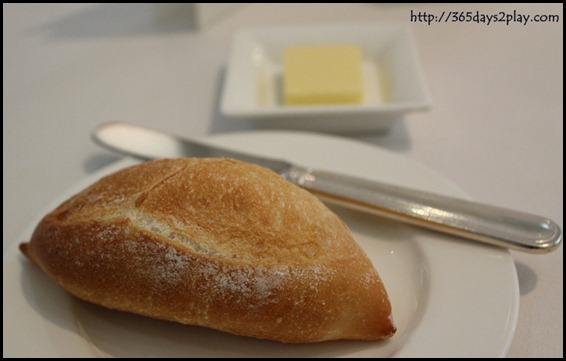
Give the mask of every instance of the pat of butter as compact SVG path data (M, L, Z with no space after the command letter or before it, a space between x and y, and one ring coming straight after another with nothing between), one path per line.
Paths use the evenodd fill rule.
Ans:
M361 55L360 49L356 46L346 45L317 45L315 46L304 46L290 47L284 50L283 59L283 76L284 98L286 105L346 104L359 104L362 100Z

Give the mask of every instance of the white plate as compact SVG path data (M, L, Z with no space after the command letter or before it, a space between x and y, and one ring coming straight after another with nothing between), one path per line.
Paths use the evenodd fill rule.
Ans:
M221 104L221 112L229 117L252 120L259 127L311 130L330 132L356 132L385 129L407 112L430 108L431 100L421 72L416 50L409 29L404 25L392 23L367 25L349 25L258 28L239 31L235 36L225 81ZM286 106L281 101L282 87L281 83L282 53L287 46L300 45L335 44L344 43L358 46L362 53L362 70L364 91L362 105Z
M517 277L511 255L506 251L461 240L340 208L333 208L349 226L357 240L367 252L384 281L390 295L398 332L391 340L384 342L363 342L343 341L306 345L287 345L231 335L198 327L185 326L105 309L74 299L53 283L13 248L5 256L3 269L4 331L4 356L38 356L71 357L79 356L156 357L196 357L213 356L236 357L322 357L352 356L377 357L386 356L409 357L489 357L505 355L512 339L517 318L519 294ZM369 145L342 138L304 133L271 131L229 134L207 138L211 143L266 155L281 157L303 164L447 194L466 197L465 193L443 177L411 160ZM125 159L90 176L54 202L53 207L103 175L138 162L131 159ZM29 239L35 225L49 208L32 220L29 226L14 243Z

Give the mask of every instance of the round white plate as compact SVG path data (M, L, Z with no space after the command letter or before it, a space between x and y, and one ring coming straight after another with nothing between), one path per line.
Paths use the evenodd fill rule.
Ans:
M5 256L3 263L4 356L41 357L113 356L118 357L326 357L492 357L505 355L511 342L517 319L519 294L517 278L513 260L507 251L477 244L341 208L331 207L346 222L382 277L390 296L398 332L391 340L383 342L342 341L303 345L288 345L232 335L199 327L186 326L106 309L77 300L58 287L22 256L15 245ZM266 132L235 133L207 138L210 143L290 160L301 164L451 195L465 197L465 193L443 177L411 160L370 145L343 138L295 132ZM104 175L140 161L126 158L88 177L57 199L50 208L38 215L15 243L28 240L41 216L70 196Z

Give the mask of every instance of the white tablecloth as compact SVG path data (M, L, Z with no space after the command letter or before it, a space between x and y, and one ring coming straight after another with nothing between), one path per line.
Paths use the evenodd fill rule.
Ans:
M346 4L316 5L254 4L240 7L203 29L191 29L183 23L163 23L156 20L153 6L109 4L25 5L3 4L3 250L20 240L16 237L35 215L66 189L87 175L117 160L119 156L99 148L88 139L92 129L102 121L121 120L154 127L179 134L195 136L253 128L249 123L227 122L218 111L220 91L233 33L241 27L356 22L399 21L412 28L434 104L431 111L411 114L386 133L357 135L359 139L414 159L446 176L477 200L547 216L563 225L563 5L477 4ZM554 254L532 255L513 252L520 285L520 312L516 334L508 355L514 357L563 357L563 246ZM486 14L560 15L559 22L504 23L444 22L436 23L410 22L410 12L440 15L444 11L459 11Z

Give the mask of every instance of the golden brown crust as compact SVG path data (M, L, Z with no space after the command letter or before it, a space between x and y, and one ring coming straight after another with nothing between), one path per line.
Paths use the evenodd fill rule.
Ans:
M354 240L345 224L313 196L264 168L232 160L187 158L154 161L128 168L104 178L62 204L42 220L35 230L30 243L21 245L22 252L69 292L82 299L107 307L187 324L201 325L237 334L286 342L314 342L337 339L375 340L389 337L396 331L391 319L391 308L384 286L368 258Z

